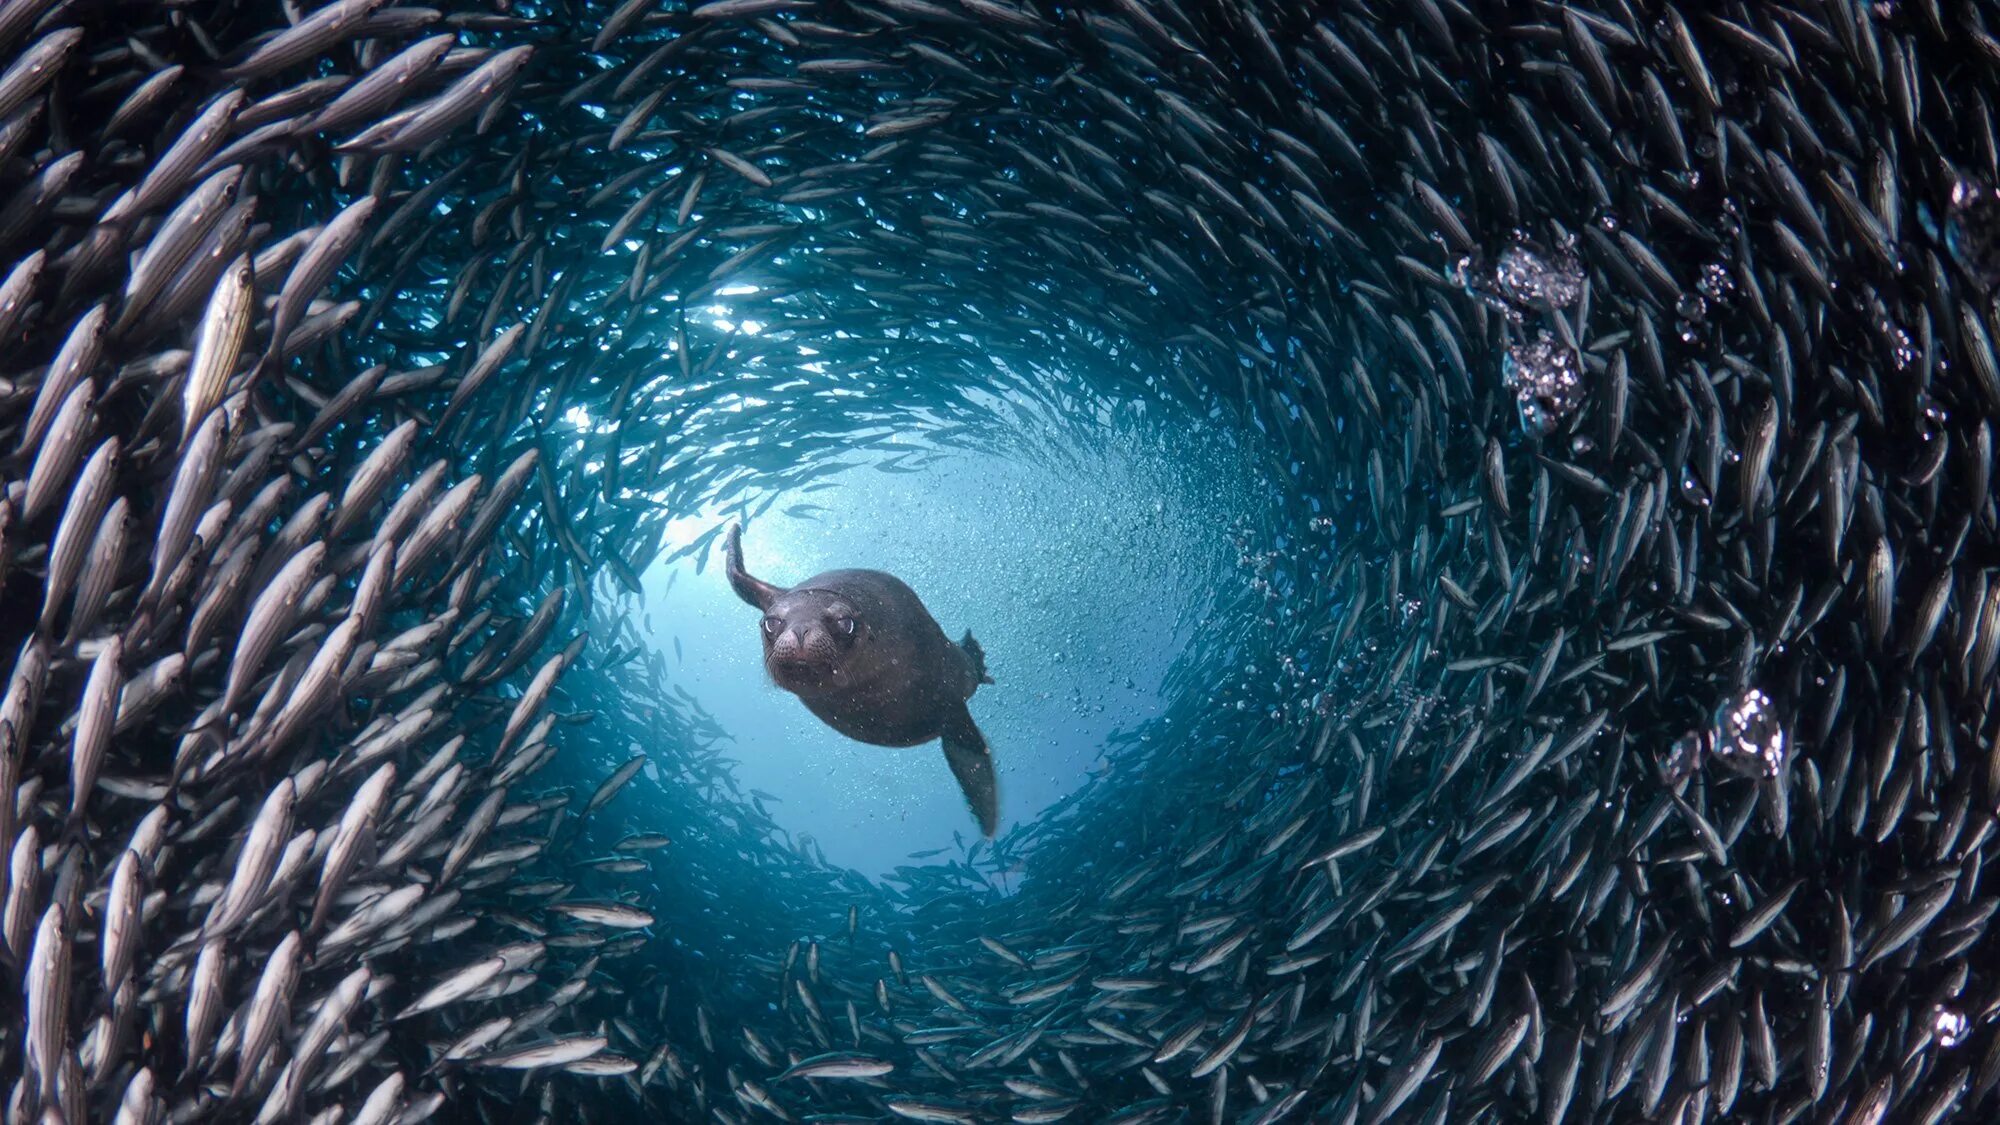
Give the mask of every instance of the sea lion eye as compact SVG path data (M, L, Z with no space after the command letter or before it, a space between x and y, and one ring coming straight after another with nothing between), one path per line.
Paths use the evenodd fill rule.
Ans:
M763 628L766 634L774 636L779 632L782 625L781 619L775 616L768 616L763 619Z
M856 630L856 621L850 617L841 617L836 619L834 624L839 631L848 636L853 636Z

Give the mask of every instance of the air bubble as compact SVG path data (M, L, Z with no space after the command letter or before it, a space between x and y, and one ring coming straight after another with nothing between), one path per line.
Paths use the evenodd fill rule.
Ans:
M1954 184L1948 204L1944 233L1946 245L1954 260L1984 286L2000 285L2000 194L1992 186L1970 178L1961 178Z
M1704 762L1712 759L1736 774L1749 777L1772 778L1782 773L1790 756L1789 736L1769 696L1757 688L1748 688L1715 709L1707 729L1687 732L1668 747L1660 767L1670 785L1698 770Z
M1714 730L1712 752L1716 759L1737 772L1755 776L1773 777L1782 771L1789 755L1789 739L1770 698L1760 690L1751 687L1717 711L1713 721Z
M1700 766L1707 755L1706 736L1698 732L1690 732L1670 744L1662 764L1663 773L1671 784L1694 773Z

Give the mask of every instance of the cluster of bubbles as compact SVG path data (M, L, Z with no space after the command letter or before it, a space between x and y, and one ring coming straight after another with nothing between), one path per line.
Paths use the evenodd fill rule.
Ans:
M1584 265L1573 250L1574 236L1568 236L1554 249L1546 248L1519 230L1489 268L1482 255L1475 253L1461 256L1451 265L1451 281L1504 315L1512 323L1521 324L1530 310L1550 311L1569 307L1581 299L1585 277Z
M1706 323L1714 306L1721 303L1735 291L1736 284L1726 261L1719 260L1706 263L1698 274L1694 290L1682 294L1676 304L1676 332L1684 343L1694 344L1700 336L1700 327Z
M1503 385L1515 395L1523 431L1538 437L1548 436L1582 404L1581 364L1575 352L1543 330L1532 340L1512 345L1507 350L1503 363Z
M1585 275L1583 263L1574 251L1574 236L1567 235L1553 248L1545 247L1518 230L1489 267L1480 254L1463 255L1454 262L1450 270L1453 282L1501 313L1510 324L1523 325L1531 311L1553 316L1557 311L1574 305L1583 298ZM1509 347L1503 362L1503 385L1515 394L1523 431L1538 437L1548 436L1582 404L1581 362L1573 347L1559 342L1545 330L1538 330L1535 338Z
M1556 309L1569 307L1580 299L1585 275L1581 261L1569 248L1547 251L1526 239L1518 239L1501 254L1494 268L1493 281L1500 294L1512 305Z

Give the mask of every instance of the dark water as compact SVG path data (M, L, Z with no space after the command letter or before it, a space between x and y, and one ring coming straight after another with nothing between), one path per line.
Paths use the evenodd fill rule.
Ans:
M22 64L0 80L1 245L27 299L5 303L8 463L5 750L13 813L6 937L9 1119L110 1119L127 1096L175 1120L256 1120L348 972L374 982L322 1052L339 1078L264 1119L515 1121L1987 1121L2000 1077L1992 890L2000 533L1992 491L2000 241L1993 13L1917 2L1683 5L1001 3L996 0L625 2L363 11L274 64L249 53L288 16L273 6L0 8L0 39ZM737 521L752 572L783 586L834 566L880 567L910 581L949 636L977 635L994 677L969 703L998 763L1002 831L982 841L937 747L863 747L815 721L761 670L756 615L723 580L722 529ZM408 895L424 926L344 947L309 919L366 738L426 710L334 918ZM282 241L373 197L291 350L260 365L299 249ZM256 593L316 542L328 562L235 704L222 706ZM170 848L145 860L136 970L122 994L101 964L124 848L156 808ZM423 35L447 35L405 91L332 130L309 115ZM242 351L209 401L197 380L235 257L257 258ZM532 47L432 134L390 114ZM303 795L247 905L253 820L287 781ZM59 560L102 540L99 589L45 614ZM139 716L105 748L99 793L77 779L117 682ZM248 104L171 177L187 123L232 89ZM372 452L413 421L381 494L341 513ZM428 628L408 664L370 673L345 648ZM65 541L60 508L129 503L132 523ZM415 562L365 614L371 536ZM241 545L246 606L196 611L226 570ZM488 983L427 1007L437 981L497 955ZM100 302L112 327L78 371L73 329ZM411 546L473 473L433 558ZM591 1038L583 1056L528 1065L508 1053ZM306 441L308 422L357 378L365 394ZM107 130L133 89L177 63L159 95ZM237 161L220 206L172 210ZM75 466L112 436L123 452L101 479ZM176 213L199 229L162 274ZM129 687L185 652L158 696ZM205 979L219 1028L194 1033Z

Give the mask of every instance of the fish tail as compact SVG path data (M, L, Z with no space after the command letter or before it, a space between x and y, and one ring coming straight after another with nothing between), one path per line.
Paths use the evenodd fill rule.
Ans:
M959 644L970 659L978 682L982 684L991 684L995 682L988 673L982 646L976 640L968 629Z
M59 849L57 855L62 854L60 849L65 849L72 846L87 849L99 834L93 833L84 817L84 811L79 807L66 819L64 827L57 842Z

